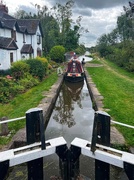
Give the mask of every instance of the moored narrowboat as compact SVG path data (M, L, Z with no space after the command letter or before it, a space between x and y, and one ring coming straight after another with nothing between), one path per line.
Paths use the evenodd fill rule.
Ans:
M66 81L75 82L79 82L84 80L85 75L83 67L80 61L79 60L74 58L75 59L72 59L68 62L67 67L65 74L65 76L64 76Z

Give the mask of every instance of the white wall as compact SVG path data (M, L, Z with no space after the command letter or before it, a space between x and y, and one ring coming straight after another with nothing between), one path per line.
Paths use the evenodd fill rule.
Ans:
M16 43L18 47L18 49L13 51L6 50L0 49L0 69L6 69L10 68L10 53L13 52L14 62L15 62L22 59L29 59L29 54L21 54L21 50L24 44L23 39L23 34L16 31L16 41L17 41ZM34 52L33 57L36 58L37 56L37 48L40 48L41 52L42 50L42 37L41 40L41 44L37 44L37 34L38 34L42 35L41 34L39 27L38 26L37 31L35 35L25 35L25 44L31 44L34 50ZM7 29L0 29L0 36L7 37L11 38L11 30ZM25 56L25 58L21 58L24 56ZM15 31L15 26L14 29Z
M16 50L8 50L0 49L0 70L5 70L10 68L11 67L10 60L10 53L13 53L13 59L15 63L17 54Z
M0 31L0 36L6 37L10 37L11 39L11 30L9 29L5 29L1 28Z
M17 52L17 59L15 60L21 60L21 52L20 54L21 48L22 48L24 43L23 42L23 34L21 33L16 32L16 38L17 42L16 43L18 47Z

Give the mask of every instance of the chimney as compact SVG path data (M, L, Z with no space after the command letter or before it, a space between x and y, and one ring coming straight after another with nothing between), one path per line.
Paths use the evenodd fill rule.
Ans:
M2 0L1 0L0 5L0 12L7 13L8 15L8 7L5 5L4 5Z

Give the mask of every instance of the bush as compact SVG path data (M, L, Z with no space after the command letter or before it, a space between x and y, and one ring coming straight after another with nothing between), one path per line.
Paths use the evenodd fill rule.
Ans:
M12 63L11 70L11 75L17 80L18 80L25 77L26 74L29 73L29 65L24 62L26 61L19 61Z
M39 57L39 55L36 59L42 62L43 67L44 65L45 71L45 76L48 68L48 64L49 64L47 59L44 57Z
M12 96L11 91L11 87L15 86L14 85L14 82L13 81L6 78L0 78L0 88L1 86L0 91L0 103L6 102L5 103L9 102L9 100L10 100Z
M41 60L35 59L28 59L30 60L26 60L26 62L30 67L30 71L29 71L32 76L37 77L41 80L42 80L45 75L46 71L46 66Z
M129 59L131 60L127 63L126 68L129 72L134 72L134 57L133 59Z
M11 94L10 99L16 96L17 94L24 93L26 89L25 88L24 86L18 84L14 84L14 86L10 88L10 96Z
M32 77L32 75L27 75L27 77L20 80L19 81L20 86L21 85L26 89L28 89L32 87L37 85L39 82L37 78Z
M50 56L52 60L58 63L60 63L64 61L65 48L64 47L59 45L60 46L54 46L50 51Z

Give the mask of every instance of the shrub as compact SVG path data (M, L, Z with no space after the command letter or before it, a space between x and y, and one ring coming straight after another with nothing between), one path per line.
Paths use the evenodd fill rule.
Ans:
M11 87L15 86L14 85L13 81L6 78L0 78L0 88L1 86L0 91L0 103L6 102L4 103L9 102L10 99L12 95L11 94L10 86Z
M41 81L45 75L46 71L46 67L42 61L37 59L28 59L30 60L26 60L26 62L30 67L30 71L29 71L32 76L37 77L38 77Z
M58 64L54 61L50 60L50 62L49 62L51 67L53 68L57 68L58 66Z
M134 57L133 59L129 59L131 60L127 63L126 68L128 71L133 72L134 72Z
M17 84L13 84L15 85L11 87L10 90L10 98L12 98L16 96L17 94L24 93L26 89L25 88L24 86Z
M26 61L19 61L12 63L11 70L11 75L17 80L18 80L25 77L26 74L29 73L29 65L24 62Z
M64 61L65 48L64 47L59 45L60 46L54 46L50 51L50 55L51 59L55 61L56 62L60 63Z
M48 60L44 57L39 57L39 55L36 59L42 62L43 67L44 65L45 71L45 76L48 68Z
M31 75L27 75L27 77L20 80L19 81L20 86L21 85L26 89L28 89L32 87L37 85L39 82L37 78L35 78Z

